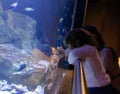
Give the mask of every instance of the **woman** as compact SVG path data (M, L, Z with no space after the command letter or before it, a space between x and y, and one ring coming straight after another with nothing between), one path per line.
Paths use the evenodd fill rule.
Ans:
M110 75L111 79L115 79L120 72L120 70L118 62L118 57L116 53L113 48L106 46L106 45L100 33L96 28L96 27L91 25L87 25L82 28L82 29L86 30L95 36L96 40L98 44L98 47L97 48L99 52L101 58L105 68L108 74Z
M103 65L96 47L98 46L97 43L92 35L88 32L82 29L81 29L78 28L73 30L66 36L65 41L66 45L71 51L68 56L68 60L69 64L73 64L75 69L74 70L74 74L76 74L76 68L78 68L80 61L82 61L85 74L85 78L89 94L117 94L114 88L110 85L111 83L110 77L109 76L106 72ZM73 91L72 89L73 94L81 94L80 85L78 84L82 83L77 79L80 78L76 75L74 75L73 82Z

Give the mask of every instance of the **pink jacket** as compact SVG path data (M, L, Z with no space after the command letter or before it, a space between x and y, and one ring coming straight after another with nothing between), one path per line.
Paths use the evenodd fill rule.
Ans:
M111 81L109 75L107 74L106 73L105 69L101 60L98 52L95 46L84 45L84 46L77 48L73 49L69 54L68 57L68 61L70 64L74 64L75 66L75 64L78 60L78 59L82 60L84 70L85 74L86 84L87 82L87 87L99 87L107 85L111 83Z

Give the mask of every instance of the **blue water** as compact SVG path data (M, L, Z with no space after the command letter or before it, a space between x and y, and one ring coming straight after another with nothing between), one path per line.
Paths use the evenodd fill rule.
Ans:
M44 88L50 92L54 91L55 87L51 87L52 91L47 88L49 86L50 89L51 83L55 84L55 80L53 79L61 79L58 77L62 77L62 72L58 73L57 71L56 73L54 68L51 69L51 64L44 66L45 62L47 62L51 63L50 61L50 57L52 54L51 48L52 46L56 47L57 37L57 33L59 26L59 22L61 15L61 10L63 6L63 0L0 0L2 5L3 11L0 12L0 29L1 27L0 34L0 71L1 69L0 76L0 94L4 94L2 93L9 94L44 94ZM44 61L41 64L40 63L39 65L40 61ZM28 86L27 90L24 86ZM12 91L15 90L14 92ZM14 93L9 93L12 92Z
M4 10L6 10L10 9L10 6L11 4L16 2L17 1L18 1L18 6L14 9L12 10L14 11L25 14L31 17L36 20L40 28L40 31L45 33L45 34L50 41L50 44L53 46L57 45L56 44L57 31L60 15L61 5L63 0L52 0L52 1L50 0L1 0L3 7ZM23 10L28 7L32 8L35 10L33 11L28 11L30 12Z

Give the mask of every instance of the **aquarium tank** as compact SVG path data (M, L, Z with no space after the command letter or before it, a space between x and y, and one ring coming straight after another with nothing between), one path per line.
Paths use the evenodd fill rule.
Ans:
M63 41L64 37L68 32L71 28L72 23L74 20L74 13L76 2L78 0L0 0L0 94L55 94L59 86L59 84L66 70L64 69L59 68L58 65L60 58L64 57L64 48Z

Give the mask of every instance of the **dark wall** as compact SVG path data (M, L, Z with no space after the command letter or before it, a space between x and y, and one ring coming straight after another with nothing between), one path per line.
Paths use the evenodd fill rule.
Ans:
M85 20L85 25L87 24L91 24L96 26L101 33L105 42L106 42L106 44L114 48L120 57L120 40L119 42L120 38L120 18L119 20L120 14L120 2L119 2L116 0L113 2L110 0L110 1L111 2L88 2L87 10ZM98 0L101 1L106 1L104 0ZM91 0L93 1L95 0ZM109 1L109 0L106 0L108 1Z

